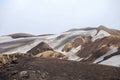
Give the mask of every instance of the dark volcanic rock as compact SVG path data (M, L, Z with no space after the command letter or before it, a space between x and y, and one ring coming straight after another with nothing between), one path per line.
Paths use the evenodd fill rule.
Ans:
M42 42L40 43L36 46L31 49L32 50L27 51L27 53L31 53L31 54L35 55L42 52L50 50L54 50L47 44L48 43Z
M18 63L16 64L7 64L0 68L0 80L120 80L120 68L111 67L99 65L90 64L86 64L78 62L64 60L44 58L38 58L26 57L22 57L17 60Z

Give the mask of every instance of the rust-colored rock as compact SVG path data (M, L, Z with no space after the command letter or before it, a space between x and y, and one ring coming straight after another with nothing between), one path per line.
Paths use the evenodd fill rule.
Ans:
M73 43L71 42L70 42L66 43L66 44L62 50L63 52L66 51L64 52L69 52L73 47Z
M64 55L55 51L47 51L40 53L34 56L36 57L49 58L57 58L60 59L58 58L64 59L66 57Z
M63 48L62 51L68 52L73 48L75 48L81 45L83 49L84 47L84 46L91 43L91 37L89 36L82 36L78 38L75 38L74 40L67 43L66 44Z

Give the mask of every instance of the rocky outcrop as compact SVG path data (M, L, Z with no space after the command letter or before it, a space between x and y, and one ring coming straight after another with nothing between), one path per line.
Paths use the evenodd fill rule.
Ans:
M27 51L27 53L29 53L35 55L42 52L50 50L52 51L53 50L47 43L43 42L40 43L36 46L31 49L32 50Z
M64 52L68 52L73 48L77 48L78 46L82 46L83 49L84 47L84 46L91 43L91 37L89 36L82 36L78 38L75 38L74 40L67 43L65 45L62 50Z
M73 42L68 42L68 44L67 42L62 50L63 52L66 51L64 52L69 52L73 47Z
M15 53L13 54L8 54L0 55L0 65L1 65L13 62L19 58L25 56L31 56L31 55L24 53Z
M34 56L37 57L46 58L50 58L63 59L67 59L67 57L66 57L62 54L58 52L54 51L47 51L40 53Z

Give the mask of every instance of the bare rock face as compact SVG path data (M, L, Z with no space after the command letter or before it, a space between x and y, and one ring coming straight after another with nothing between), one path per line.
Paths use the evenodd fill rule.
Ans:
M25 53L15 53L13 54L8 54L0 55L0 65L2 65L13 62L14 64L14 61L21 57L26 56L31 56Z
M36 46L31 49L32 50L27 51L27 53L31 53L31 54L35 55L42 52L50 50L52 51L53 50L47 43L43 42L40 43Z
M66 43L66 44L62 50L62 51L69 52L73 47L73 42L70 42Z
M82 48L86 45L91 43L91 37L89 36L82 36L78 38L75 38L74 40L67 43L65 45L62 50L62 51L67 52L68 52L73 48L75 48L79 46L82 46Z
M0 58L0 64L8 64L6 63L13 61L11 60L16 60L16 59L15 55L1 55Z
M110 36L108 37L104 37L106 38L96 40L96 41L91 43L91 44L86 45L85 48L82 49L77 52L77 55L82 58L84 58L83 61L85 61L92 62L98 58L106 54L107 52L108 54L107 53L106 57L109 56L112 54L113 55L117 53L119 53L120 43L120 37L118 36ZM116 48L116 52L113 51L112 49L113 49ZM103 60L105 57L106 56L104 56Z
M65 59L65 56L62 54L58 52L54 51L46 51L41 53L40 53L36 55L35 56L35 57L48 58L54 58L61 59Z

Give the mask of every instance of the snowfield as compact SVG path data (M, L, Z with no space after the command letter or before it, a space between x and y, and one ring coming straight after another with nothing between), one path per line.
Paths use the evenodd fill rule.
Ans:
M115 55L117 56L114 56L100 63L100 64L112 66L120 67L120 55Z
M92 40L93 42L98 39L99 39L110 36L111 35L107 32L103 30L101 30L96 34L98 35L93 36Z

